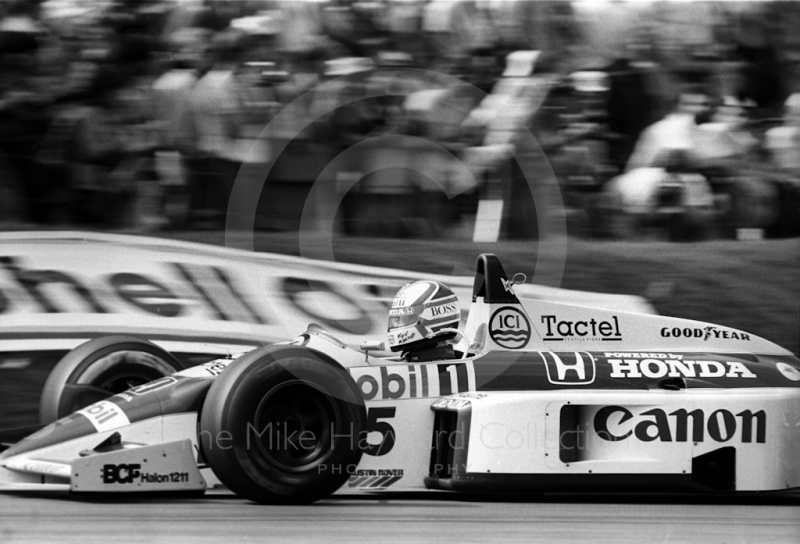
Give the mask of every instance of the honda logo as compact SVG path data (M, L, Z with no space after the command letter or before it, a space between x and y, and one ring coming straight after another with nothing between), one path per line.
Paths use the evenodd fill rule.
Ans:
M584 352L569 352L565 353L545 352L538 352L545 365L550 383L556 385L587 385L593 383L595 379L596 369L595 361L591 354Z

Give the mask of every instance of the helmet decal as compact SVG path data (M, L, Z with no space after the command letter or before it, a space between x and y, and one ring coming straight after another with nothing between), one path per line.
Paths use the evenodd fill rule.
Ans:
M389 313L388 334L389 346L394 351L415 349L434 341L447 339L453 336L453 332L439 332L443 329L457 327L460 321L461 313L459 302L452 290L441 282L426 280L408 284L399 290L393 301Z
M412 283L406 285L398 292L393 301L392 308L404 308L418 304L418 300L427 300L431 294L435 291L436 287L432 282L423 281Z

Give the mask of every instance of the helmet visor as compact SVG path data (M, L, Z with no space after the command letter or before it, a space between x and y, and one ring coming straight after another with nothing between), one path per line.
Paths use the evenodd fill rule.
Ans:
M389 313L388 329L392 330L396 328L411 325L416 323L418 319L417 307L405 307L401 308L392 308Z

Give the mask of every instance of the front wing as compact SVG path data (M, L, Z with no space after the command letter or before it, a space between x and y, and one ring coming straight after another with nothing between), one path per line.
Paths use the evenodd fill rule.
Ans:
M122 428L92 434L4 459L0 468L0 490L11 491L36 489L41 491L66 490L77 492L182 492L201 491L218 482L209 469L201 469L197 462L196 414L188 413L148 419ZM103 448L107 444L115 444L109 448Z

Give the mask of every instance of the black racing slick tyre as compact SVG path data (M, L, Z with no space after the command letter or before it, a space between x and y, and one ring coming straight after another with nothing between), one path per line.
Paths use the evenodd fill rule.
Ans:
M270 504L307 504L327 497L343 485L358 464L362 454L359 443L366 416L364 402L350 375L333 360L303 347L283 345L256 349L233 362L211 387L201 412L199 441L203 457L223 484L237 494L255 502Z
M149 341L129 336L115 335L93 339L73 349L58 362L46 381L40 401L40 423L44 425L66 416L75 411L126 390L180 371L184 368L174 356Z

